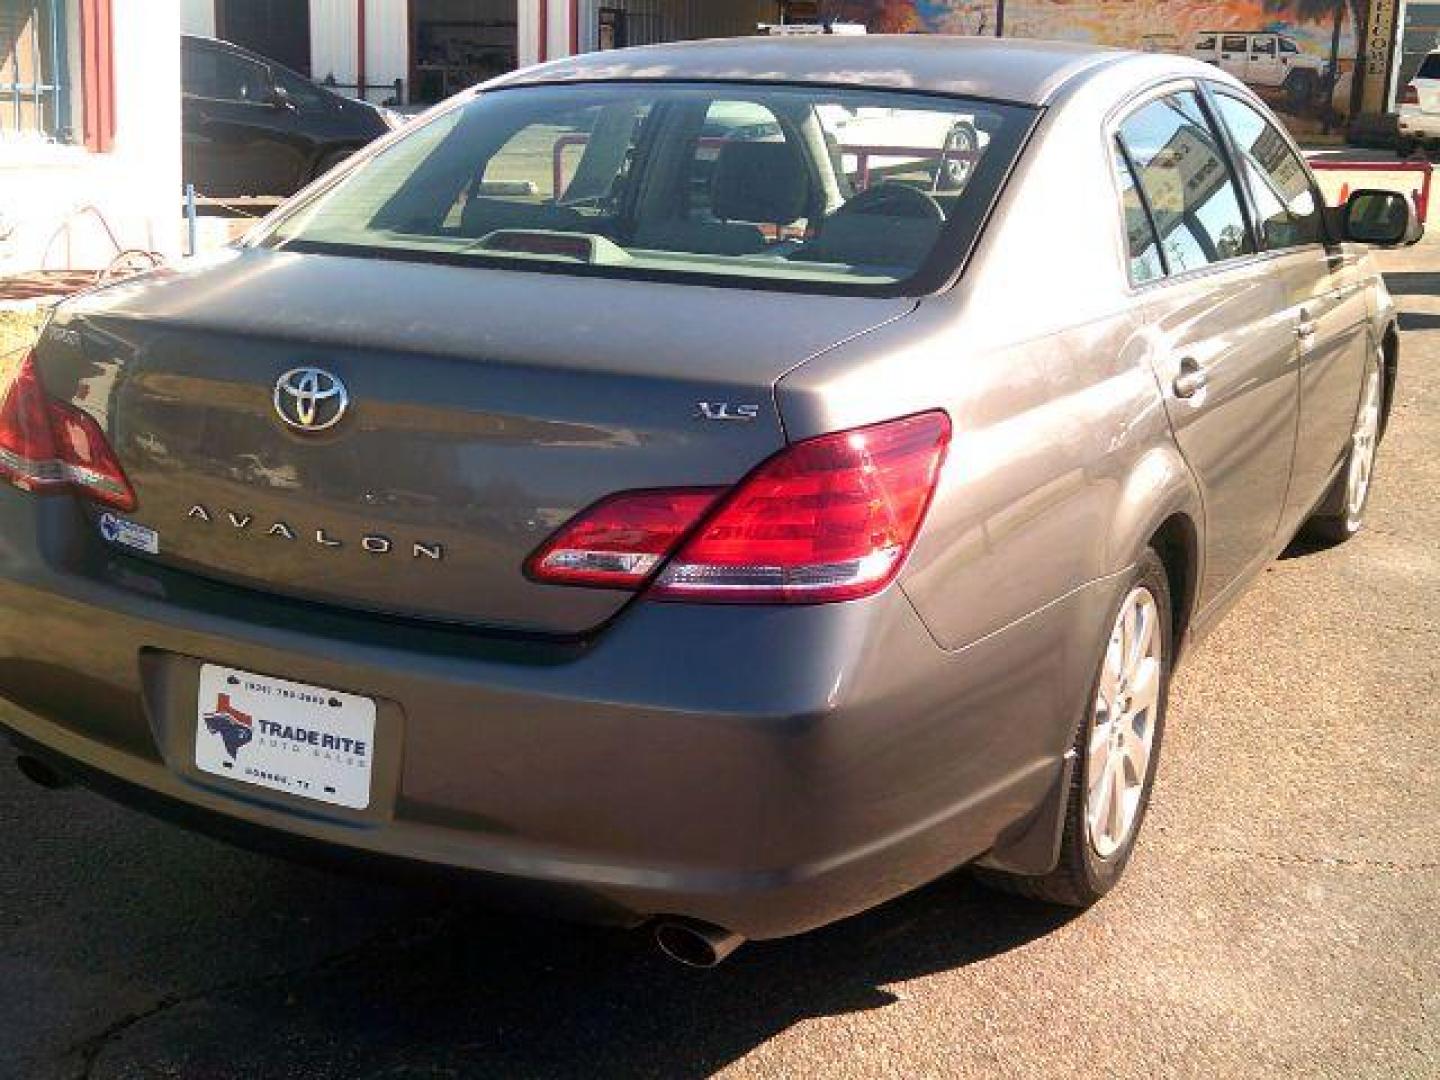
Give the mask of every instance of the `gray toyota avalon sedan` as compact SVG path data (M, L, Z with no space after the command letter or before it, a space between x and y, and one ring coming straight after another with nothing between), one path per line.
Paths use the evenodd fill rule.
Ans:
M713 964L744 939L795 934L875 905L970 862L996 884L1052 902L1088 906L1114 887L1132 851L1157 769L1172 665L1300 529L1337 542L1360 530L1398 366L1395 310L1361 244L1413 242L1420 228L1403 196L1364 190L1328 211L1302 156L1265 106L1224 72L1183 58L984 39L834 38L719 41L606 53L522 71L452 100L309 187L222 255L96 290L60 306L33 352L0 367L0 716L32 779L80 782L178 821L247 842L460 872L519 902L626 925L651 924L672 956Z

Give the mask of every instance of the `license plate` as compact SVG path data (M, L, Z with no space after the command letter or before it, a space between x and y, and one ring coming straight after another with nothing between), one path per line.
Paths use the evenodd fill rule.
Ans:
M208 664L201 669L195 756L196 766L203 772L321 802L356 809L366 809L370 805L376 719L374 700L322 688Z

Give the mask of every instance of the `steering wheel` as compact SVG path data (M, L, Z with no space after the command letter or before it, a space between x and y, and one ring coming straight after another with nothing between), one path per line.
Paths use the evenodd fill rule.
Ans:
M878 215L926 220L943 223L946 217L941 206L931 195L907 184L887 182L881 182L867 188L849 200L836 211L836 215Z

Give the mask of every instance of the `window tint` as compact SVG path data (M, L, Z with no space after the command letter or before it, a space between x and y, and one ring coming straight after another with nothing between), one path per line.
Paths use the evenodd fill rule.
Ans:
M1218 109L1240 155L1240 163L1257 210L1257 223L1262 247L1272 250L1318 242L1323 238L1320 204L1315 195L1304 166L1278 130L1249 105L1234 97L1223 93L1215 95Z
M1298 54L1298 49L1295 43L1287 39L1280 39L1279 43L1281 52L1292 54Z
M688 166L687 200L679 219L686 222L730 220L725 215L737 209L726 205L730 200L728 187L738 181L729 163L736 153L734 143L786 144L786 140L777 117L763 105L742 101L714 101L708 108ZM788 220L764 223L777 227L791 224ZM784 161L785 155L776 150L769 156Z
M522 195L540 205L572 202L586 195L598 197L607 195L633 146L639 119L633 107L613 109L603 131L596 130L606 112L598 106L558 110L519 127L482 165L480 171L481 189L471 194L511 196ZM603 178L597 174L601 158L607 163Z
M1221 47L1223 52L1245 52L1247 49L1247 38L1243 35L1227 35L1222 38L1222 43Z
M557 272L681 280L708 277L858 291L882 290L916 278L925 292L951 273L968 248L1035 113L1023 107L971 100L826 87L803 88L640 82L520 88L480 95L419 126L312 198L290 207L258 242L310 250Z
M1440 79L1440 53L1430 53L1425 58L1416 72L1416 77L1430 79Z
M1193 91L1186 91L1161 98L1132 113L1121 126L1120 137L1134 165L1153 215L1167 265L1174 274L1245 254L1252 251L1238 194L1214 134Z
M270 92L270 81L264 67L245 58L216 49L204 47L189 47L184 50L182 83L184 92L191 95L207 98L252 103L266 102Z
M325 92L315 86L312 82L277 66L273 71L276 84L284 91L295 104L302 107L326 107L330 102Z
M1113 154L1115 171L1121 194L1123 218L1126 231L1129 262L1129 276L1132 284L1141 284L1164 276L1164 268L1150 216L1142 200L1132 172L1118 141Z

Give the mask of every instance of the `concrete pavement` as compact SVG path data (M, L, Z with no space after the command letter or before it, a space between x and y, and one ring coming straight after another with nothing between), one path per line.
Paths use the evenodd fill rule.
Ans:
M960 874L872 913L797 940L748 946L716 972L690 973L660 960L640 937L496 915L466 898L344 880L229 849L120 810L84 792L45 793L0 770L0 1077L405 1078L504 1076L1211 1076L1272 1074L1419 1077L1440 1073L1440 552L1440 244L1386 257L1407 314L1400 387L1366 533L1341 549L1294 553L1272 566L1179 675L1154 809L1125 886L1080 917L986 893Z

